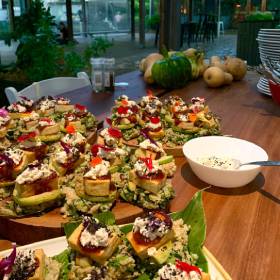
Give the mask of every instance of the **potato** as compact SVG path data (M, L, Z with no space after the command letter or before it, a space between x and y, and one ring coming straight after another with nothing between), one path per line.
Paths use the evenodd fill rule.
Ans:
M158 53L153 53L149 55L148 55L145 60L143 64L143 69L145 73L147 69L151 66L157 61L164 58L163 55L162 55Z
M208 87L212 87L214 88L219 87L223 85L225 81L225 72L221 69L219 67L215 67L213 66L211 67L210 67L204 72L203 77L208 86Z
M231 57L227 57L225 61L226 71L230 73L232 75L234 80L237 81L242 80L246 74L247 70L247 66L245 62L242 59L238 58Z
M146 59L144 58L140 61L139 65L139 69L143 74L145 72L144 68L145 62Z
M152 67L153 65L150 66L150 68L149 66L145 72L144 77L144 81L149 84L153 84L154 82L154 80L152 76Z
M212 56L210 59L210 66L218 67L224 71L226 71L226 67L222 62L220 58L221 57L216 56Z
M224 84L227 85L231 84L233 80L233 76L229 73L227 73L226 71L225 76Z

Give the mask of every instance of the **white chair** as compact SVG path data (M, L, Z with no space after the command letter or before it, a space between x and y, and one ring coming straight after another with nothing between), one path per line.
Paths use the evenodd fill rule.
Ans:
M10 104L14 103L21 99L20 97L23 96L36 101L37 100L44 96L54 96L76 90L83 88L88 91L92 91L92 86L90 80L88 76L85 72L79 72L76 77L58 77L40 81L39 82L35 82L29 86L18 92L14 87L5 88L5 93L7 97Z
M224 22L222 21L218 21L217 24L217 36L219 37L221 33L224 35Z

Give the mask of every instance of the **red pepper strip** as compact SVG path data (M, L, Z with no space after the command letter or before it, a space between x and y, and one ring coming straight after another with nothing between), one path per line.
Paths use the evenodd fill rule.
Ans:
M196 272L200 275L201 275L201 272L199 268L195 266L193 266L187 263L177 260L176 261L176 267L181 270L184 271L185 271L189 274L191 271L195 271Z
M150 117L150 119L151 123L156 124L158 124L160 122L160 118L156 117Z
M66 128L67 133L70 134L74 134L76 131L74 126L72 125L68 125Z
M112 124L112 120L110 118L106 118L106 121L110 127Z
M129 108L127 107L120 106L117 110L118 113L121 114L126 114L127 113Z
M36 132L29 132L31 133L20 135L22 136L18 137L17 141L19 142L23 142L29 139L37 137L36 136Z
M110 135L111 136L115 138L121 138L122 136L122 132L119 130L115 128L110 127L109 129L108 127L108 132Z
M80 104L75 104L75 108L81 111L85 111L86 110L86 106L84 106Z
M146 165L149 170L152 170L153 166L152 162L152 158L151 157L147 158L149 157L143 158L141 156L140 160L142 160Z
M102 163L102 158L100 157L94 157L91 161L91 166L95 167L97 165Z
M153 94L152 90L148 89L147 88L146 94L147 92L147 96L153 96Z

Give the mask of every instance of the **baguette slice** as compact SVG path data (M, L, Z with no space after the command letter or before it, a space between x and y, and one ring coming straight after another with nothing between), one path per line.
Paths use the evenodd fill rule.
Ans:
M54 157L51 157L50 162L50 166L52 166L57 172L60 176L64 176L67 173L68 169L69 168L65 167L56 161ZM74 162L71 168L71 170L73 170L77 168L84 160L84 155L82 154L80 154L80 158Z
M151 138L155 140L159 140L163 138L165 134L163 129L160 130L156 132L150 131L148 133Z
M54 114L55 110L55 108L52 108L48 109L44 111L38 110L39 115L42 116L50 116Z
M55 125L47 126L43 128L40 132L40 135L49 135L58 134L60 131L60 126L57 122Z
M28 278L28 280L44 280L45 278L45 259L46 257L44 252L43 249L35 249L34 251L36 260L37 260L39 265L36 269L34 275Z
M0 138L4 138L6 136L8 129L8 127L6 126L4 126L0 128Z
M108 246L106 248L93 252L86 250L80 245L80 236L83 230L84 229L83 224L80 224L74 231L71 235L68 240L69 246L73 249L79 252L80 254L88 257L100 264L104 264L107 259L110 258L118 246L121 242L121 239L114 233L112 233Z
M158 243L155 244L153 243L145 245L137 243L133 236L133 232L132 231L127 234L127 238L137 255L142 259L144 259L148 257L148 253L147 252L149 248L154 247L157 249L169 241L174 239L174 234L175 236L173 229L171 229L167 234L160 239Z
M85 192L87 195L94 196L108 196L110 193L110 179L98 179L94 180L86 178L84 178L84 184Z
M17 178L15 177L20 173L26 168L29 163L33 162L36 158L34 153L33 152L25 151L24 150L22 159L20 163L20 164L16 166L13 170L12 174L13 178Z
M73 111L74 109L74 105L70 104L56 104L55 107L55 111L58 112L66 112Z
M131 171L130 173L130 177L133 182L139 187L152 193L156 194L163 188L166 183L166 181L167 177L165 173L164 176L162 179L149 179L141 178L136 175L135 171Z
M15 187L18 191L19 189L19 197L24 198L33 196L37 194L37 190L39 190L41 186L35 181L34 183L23 184L21 185L16 183ZM56 190L58 189L58 183L59 177L56 177L48 181L47 185L50 190L47 191Z

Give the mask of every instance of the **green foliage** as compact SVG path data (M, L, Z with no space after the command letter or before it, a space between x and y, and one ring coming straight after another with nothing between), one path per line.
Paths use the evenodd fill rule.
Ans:
M15 31L12 33L1 33L0 37L6 41L6 43L10 43L12 39L20 41L16 53L17 57L16 68L21 69L24 75L30 82L42 80L57 76L75 76L80 70L89 69L90 61L90 57L98 57L104 54L111 45L113 44L106 39L107 38L99 37L94 38L91 43L81 55L74 51L73 44L71 47L71 43L64 48L58 44L56 36L53 30L53 26L55 26L54 17L50 14L50 10L45 8L41 0L33 0L29 9L15 20Z
M66 280L68 279L69 267L70 259L70 255L71 251L68 249L65 250L52 258L61 264L60 274L59 279L62 280Z
M160 22L160 17L157 13L156 15L153 15L152 17L148 19L148 26L152 29L156 29Z
M254 12L250 13L247 17L246 15L246 20L249 21L264 21L273 20L273 16L271 12L267 11L265 12L261 12L257 11L259 12Z
M99 57L104 54L107 50L109 48L114 45L106 38L100 37L95 37L90 44L85 50L83 56L84 59L87 64L89 65L91 56L92 57Z

